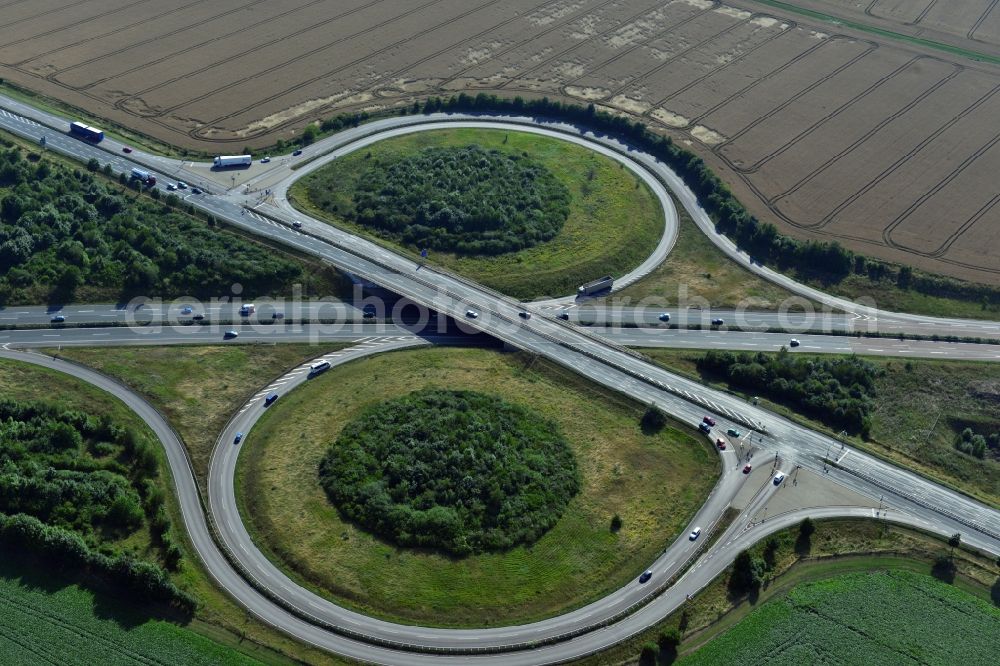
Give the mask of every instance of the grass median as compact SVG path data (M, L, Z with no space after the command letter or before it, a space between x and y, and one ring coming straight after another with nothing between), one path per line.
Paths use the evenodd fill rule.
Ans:
M644 434L639 423L644 408L535 357L476 349L433 348L389 353L338 367L281 398L255 426L237 465L237 494L243 517L257 545L296 580L330 599L367 613L396 621L442 626L495 626L536 620L580 606L630 582L673 540L707 495L718 474L716 458L705 442L671 424L658 434ZM580 466L581 488L554 527L531 545L457 558L428 550L398 547L377 538L344 519L328 499L319 482L318 464L343 427L367 406L429 386L484 391L557 421ZM613 533L610 522L616 514L622 519L622 529Z

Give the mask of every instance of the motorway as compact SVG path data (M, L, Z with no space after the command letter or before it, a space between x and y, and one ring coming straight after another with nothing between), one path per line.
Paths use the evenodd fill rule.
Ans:
M432 324L424 327L367 320L354 316L327 323L286 323L232 324L215 322L211 324L172 324L154 320L149 324L96 327L48 327L41 329L0 330L0 349L30 349L101 345L243 344L288 342L318 344L331 341L356 340L363 337L416 337L455 344L466 337L459 331L442 331ZM630 347L778 352L783 346L791 353L850 354L888 357L1000 362L1000 345L818 335L799 335L799 347L788 347L791 338L785 334L760 332L711 331L656 328L616 328L590 327L592 333L619 345ZM238 337L226 338L227 330L237 331Z
M758 453L829 476L847 488L868 496L891 495L895 522L921 526L940 535L961 532L965 543L1000 555L1000 514L995 510L727 394L664 371L587 329L545 316L519 319L523 305L451 274L418 265L379 246L315 221L290 208L283 196L290 182L325 162L392 133L428 129L428 117L383 120L340 135L315 148L318 159L277 181L275 201L256 204L258 216L245 214L246 196L239 194L188 197L191 202L237 226L324 259L342 269L460 321L470 309L480 314L466 323L520 349L536 353L646 404L653 403L684 422L697 423L707 411L719 416L719 429L733 426L761 431ZM274 588L252 574L244 574L269 591L266 599L237 575L228 562L218 563L216 543L195 545L219 583L254 614L298 638L354 658L382 663L483 662L514 664L550 663L574 658L611 645L664 617L688 591L702 588L733 559L741 543L757 539L781 520L742 532L729 531L674 584L645 606L598 631L593 630L615 617L624 604L647 595L630 585L587 607L587 616L570 613L530 625L493 630L446 630L377 623L369 618L358 619L334 604L313 601L304 590L279 580ZM506 119L503 124L461 119L463 126L503 126L551 134L614 153L647 176L656 172L654 192L665 195L661 182L671 182L671 173L653 159L634 152L626 159L605 144L548 127L529 128ZM231 553L250 553L253 544L241 534L239 514L226 498L233 485L209 485L209 504L215 524L234 528L223 538ZM914 323L928 318L883 313L819 294L812 299L861 316L897 318ZM726 472L697 518L709 525L720 513L732 475ZM542 647L472 657L435 655L403 650L405 646L444 653L523 648L525 642L541 638L555 641ZM681 562L660 559L647 589L654 590L667 582ZM47 140L51 149L69 141L76 154L90 150L105 163L108 155L101 149L61 135ZM179 481L176 487L184 505L197 501L197 491ZM857 509L815 509L814 516L850 514ZM199 530L198 519L184 512L184 521L192 535ZM683 539L670 547L678 558L686 553ZM686 207L683 184L670 187ZM830 451L836 451L838 465L826 472ZM322 605L309 612L298 605L312 602ZM933 320L934 326L947 326L954 320ZM236 419L253 416L253 405ZM232 450L223 433L218 444ZM395 340L385 344L408 345L413 341ZM19 357L36 358L21 352L4 352ZM324 624L338 627L336 632L323 629ZM301 231L292 227L293 221L302 223ZM310 614L313 623L300 619Z

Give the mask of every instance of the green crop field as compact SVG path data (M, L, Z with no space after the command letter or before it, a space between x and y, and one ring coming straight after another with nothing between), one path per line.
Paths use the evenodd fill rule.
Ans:
M418 248L384 239L337 213L349 209L356 184L368 161L393 159L431 147L477 146L514 154L526 153L555 177L570 192L570 212L560 232L553 239L516 252L492 256L461 256L444 252L430 252L429 262L445 267L512 296L525 299L573 294L579 285L607 274L618 276L636 267L652 253L664 231L664 213L650 190L622 165L583 147L560 140L524 133L474 129L451 129L420 132L383 141L339 159L298 182L290 191L290 200L309 214L414 256ZM314 202L310 191L321 193Z
M753 612L730 631L679 662L685 666L761 663L795 665L825 663L856 664L990 664L996 662L1000 627L1000 610L979 599L928 576L901 571L852 574L798 586L783 598L769 602Z
M157 664L216 665L257 664L261 663L233 649L219 644L195 632L165 621L148 617L119 600L105 597L74 585L62 583L48 572L34 572L6 561L0 561L0 664L30 664L55 663L69 665Z

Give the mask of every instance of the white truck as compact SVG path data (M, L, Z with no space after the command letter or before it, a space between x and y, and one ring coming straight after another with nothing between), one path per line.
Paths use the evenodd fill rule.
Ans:
M238 155L236 156L216 156L214 159L214 168L223 168L243 166L250 166L252 163L252 155Z
M156 184L156 178L150 172L136 168L132 168L130 173L131 179L138 180L144 183L148 187L154 187Z

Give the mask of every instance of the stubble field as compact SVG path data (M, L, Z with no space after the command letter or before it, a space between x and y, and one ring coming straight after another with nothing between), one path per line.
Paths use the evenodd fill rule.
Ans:
M1000 219L995 174L1000 166L1000 67L911 40L837 26L778 2L691 0L394 0L219 0L215 2L96 0L8 0L0 5L0 76L177 145L207 150L267 144L291 136L307 123L343 110L375 110L407 105L417 96L482 92L573 100L630 114L693 148L720 171L751 210L795 236L839 240L849 248L930 271L1000 285L1000 253L992 231ZM898 32L990 54L1000 54L1000 10L996 3L907 0L803 0L795 4Z

